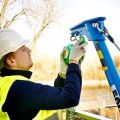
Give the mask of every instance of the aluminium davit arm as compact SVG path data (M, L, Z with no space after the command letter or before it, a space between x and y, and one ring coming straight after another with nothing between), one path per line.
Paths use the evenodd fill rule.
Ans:
M113 39L109 34L107 30L104 25L104 20L107 18L103 17L98 17L96 18L91 19L81 22L83 23L78 24L70 29L72 33L71 34L71 40L73 40L82 35L85 35L87 37L89 41L93 41L94 45L98 55L103 68L109 84L111 88L117 105L120 112L120 80L119 75L112 59L109 51L107 45L106 47L105 39L106 41L105 37L107 37L119 50L119 47L115 44Z

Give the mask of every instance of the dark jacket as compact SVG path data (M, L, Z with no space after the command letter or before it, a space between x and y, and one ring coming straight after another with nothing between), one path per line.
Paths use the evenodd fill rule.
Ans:
M62 109L70 107L77 106L79 102L81 89L82 82L81 73L78 65L77 65L73 63L69 65L68 64L68 69L67 71L65 83L64 88L58 87L52 87L48 85L43 85L39 83L35 83L31 81L16 80L12 85L9 91L5 102L3 106L2 105L2 110L5 112L7 112L11 120L32 120L37 114L39 110L51 110ZM30 71L12 70L3 69L2 71L1 69L1 76L20 75L21 75L30 79L30 78L32 74ZM55 81L55 83L59 82L64 82L64 81L58 74L58 76Z

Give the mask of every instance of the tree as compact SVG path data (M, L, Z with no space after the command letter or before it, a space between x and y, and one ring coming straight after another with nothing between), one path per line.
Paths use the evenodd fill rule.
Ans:
M24 12L21 8L21 11L20 9L16 9L19 3L20 2L18 2L15 0L2 0L4 1L1 0L0 3L0 28L7 28L21 16L25 13Z
M59 10L58 9L58 4L59 0L1 0L0 3L0 28L6 28L10 27L13 23L20 19L25 20L29 23L30 26L34 33L33 34L33 42L32 48L35 45L42 32L53 22L55 22L58 15Z
M55 22L59 12L58 7L58 1L54 0L35 0L37 1L33 0L28 0L26 1L27 0L23 1L23 3L24 7L23 5L24 12L27 18L27 23L29 23L29 24L33 30L34 31L33 42L32 46L33 48L36 43L42 32L50 25L51 25L51 23Z

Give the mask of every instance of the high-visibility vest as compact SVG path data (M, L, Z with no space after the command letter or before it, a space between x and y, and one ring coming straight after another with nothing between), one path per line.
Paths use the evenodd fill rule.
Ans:
M0 120L10 120L9 116L8 116L7 112L3 112L2 109L2 107L5 101L9 90L13 83L14 82L17 80L22 80L31 81L27 78L19 75L12 75L14 76L10 76L0 77ZM36 116L33 120L58 120L57 113L57 111L55 110L40 110Z

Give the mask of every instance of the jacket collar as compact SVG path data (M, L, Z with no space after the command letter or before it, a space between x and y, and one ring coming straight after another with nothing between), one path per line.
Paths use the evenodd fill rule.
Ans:
M2 69L0 75L0 76L4 77L5 76L18 75L20 75L26 77L30 79L30 78L32 74L32 72L31 71L19 70L14 70L6 69Z

